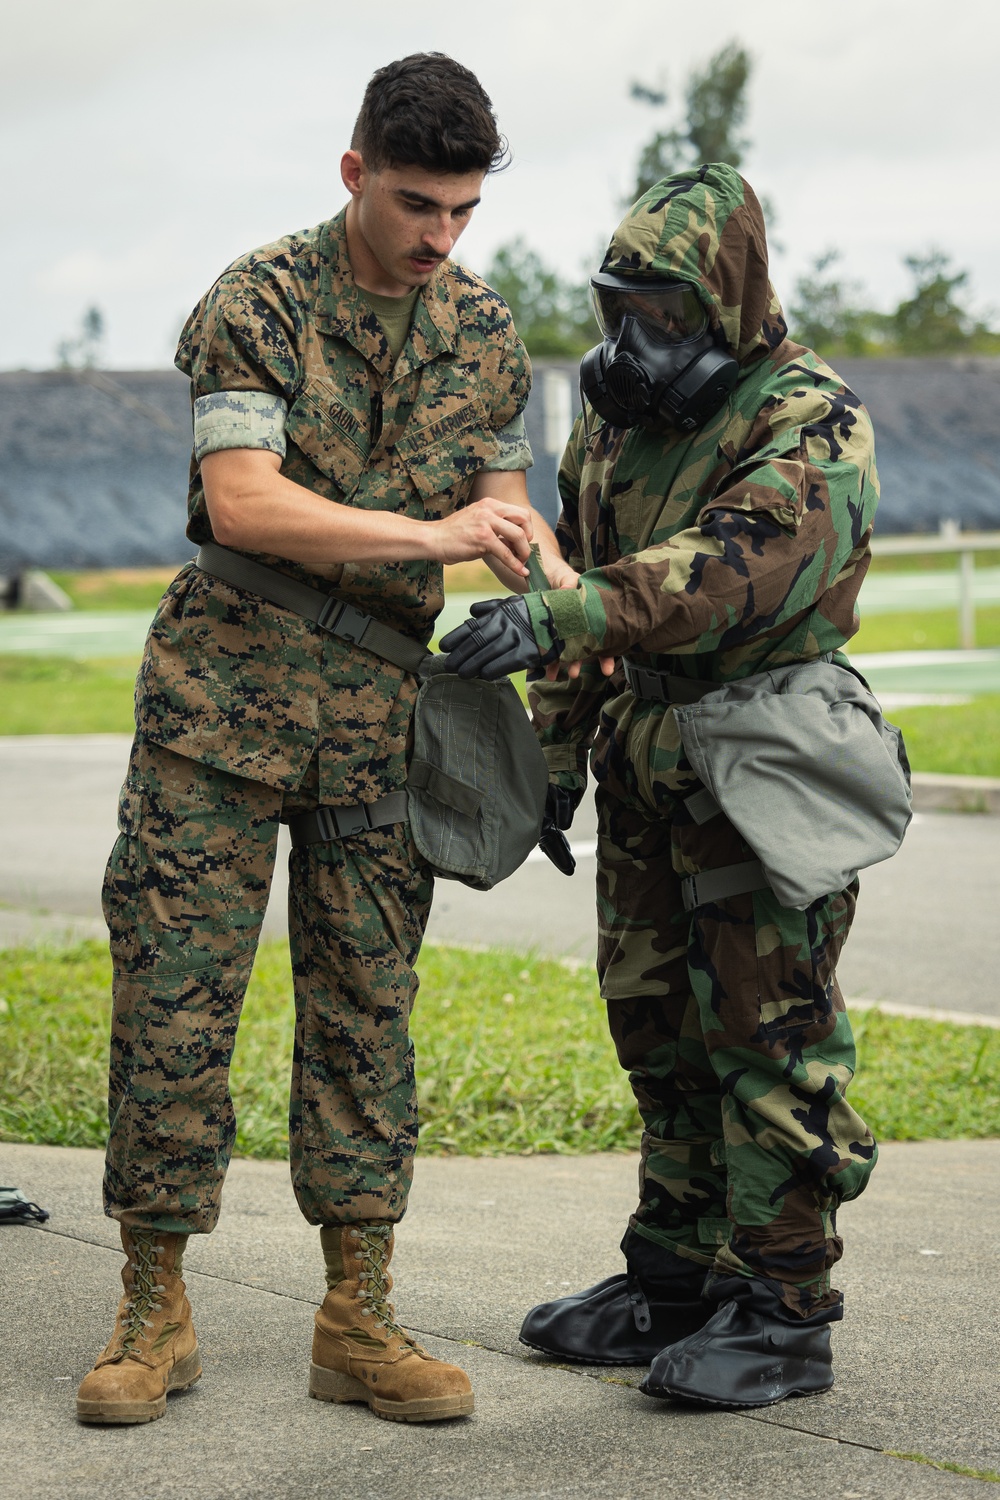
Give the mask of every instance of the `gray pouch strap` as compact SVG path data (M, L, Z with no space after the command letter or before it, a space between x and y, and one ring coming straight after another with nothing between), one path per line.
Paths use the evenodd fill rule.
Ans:
M228 583L256 594L269 602L298 614L338 638L358 645L410 673L422 675L426 662L434 656L417 642L360 611L337 595L313 588L275 569L253 561L214 542L201 544L195 562L199 569Z
M706 904L762 889L770 888L770 883L759 860L752 860L684 877L681 881L684 910L692 911Z
M321 842L335 842L370 830L405 822L407 818L408 800L406 791L399 791L388 795L371 803L361 803L349 806L320 805L312 812L298 815L288 820L292 845L296 847Z
M483 802L483 792L476 787L460 780L428 761L414 757L408 770L407 783L415 790L425 790L438 801L469 817L475 817Z
M708 788L703 788L685 798L684 805L690 813L696 824L700 826L708 822L713 818L721 814L721 807L712 793Z
M638 665L623 657L624 674L628 688L637 698L667 703L690 704L700 701L707 693L717 690L722 684L716 682L694 679L658 671Z

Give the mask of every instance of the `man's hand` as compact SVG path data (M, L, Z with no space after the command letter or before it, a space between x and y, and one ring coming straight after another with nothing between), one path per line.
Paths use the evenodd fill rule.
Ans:
M435 560L447 564L483 558L494 559L520 578L527 575L525 561L529 554L533 532L531 511L518 503L486 496L439 521L428 523Z
M612 656L602 656L597 658L600 664L602 673L606 677L613 675L616 665L616 659ZM562 663L556 661L548 665L545 670L545 675L548 680L555 681L564 669ZM566 675L572 680L579 676L583 664L582 660L575 660L565 665Z
M524 598L518 595L506 599L481 601L471 605L471 618L440 640L441 649L448 655L447 669L465 678L479 676L487 680L495 680L517 670L540 664L542 653L535 639Z

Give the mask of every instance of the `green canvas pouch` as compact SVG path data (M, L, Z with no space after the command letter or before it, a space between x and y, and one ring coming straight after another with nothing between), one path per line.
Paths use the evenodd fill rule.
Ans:
M458 880L477 890L488 890L522 865L540 836L549 776L543 754L517 692L510 680L464 679L442 670L433 658L425 664L414 715L414 744L407 780L408 814L415 845L437 875Z

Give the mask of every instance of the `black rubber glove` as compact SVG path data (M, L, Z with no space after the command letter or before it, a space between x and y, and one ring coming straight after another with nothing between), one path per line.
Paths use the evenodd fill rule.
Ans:
M560 873L569 876L575 872L576 861L564 832L570 827L577 806L582 796L582 789L570 790L554 783L550 783L547 790L545 809L539 842L539 846Z
M441 648L448 656L447 669L464 678L476 676L493 681L521 669L540 665L542 653L534 637L526 604L520 595L503 599L482 601L471 606L472 619L465 621L441 640Z

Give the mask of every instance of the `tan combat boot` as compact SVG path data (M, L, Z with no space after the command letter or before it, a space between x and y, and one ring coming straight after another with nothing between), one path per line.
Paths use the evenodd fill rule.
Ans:
M434 1359L395 1321L394 1309L388 1298L393 1283L388 1268L393 1249L393 1225L376 1222L343 1227L331 1226L321 1229L321 1241L327 1266L328 1293L316 1314L309 1392L312 1397L331 1402L366 1402L377 1416L391 1420L416 1422L461 1417L473 1412L474 1400L468 1376L460 1368Z
M121 1226L121 1238L128 1260L121 1273L124 1287L115 1334L78 1389L77 1418L84 1423L127 1424L148 1422L165 1414L167 1392L187 1389L201 1375L201 1362L180 1266L187 1235L131 1230Z

